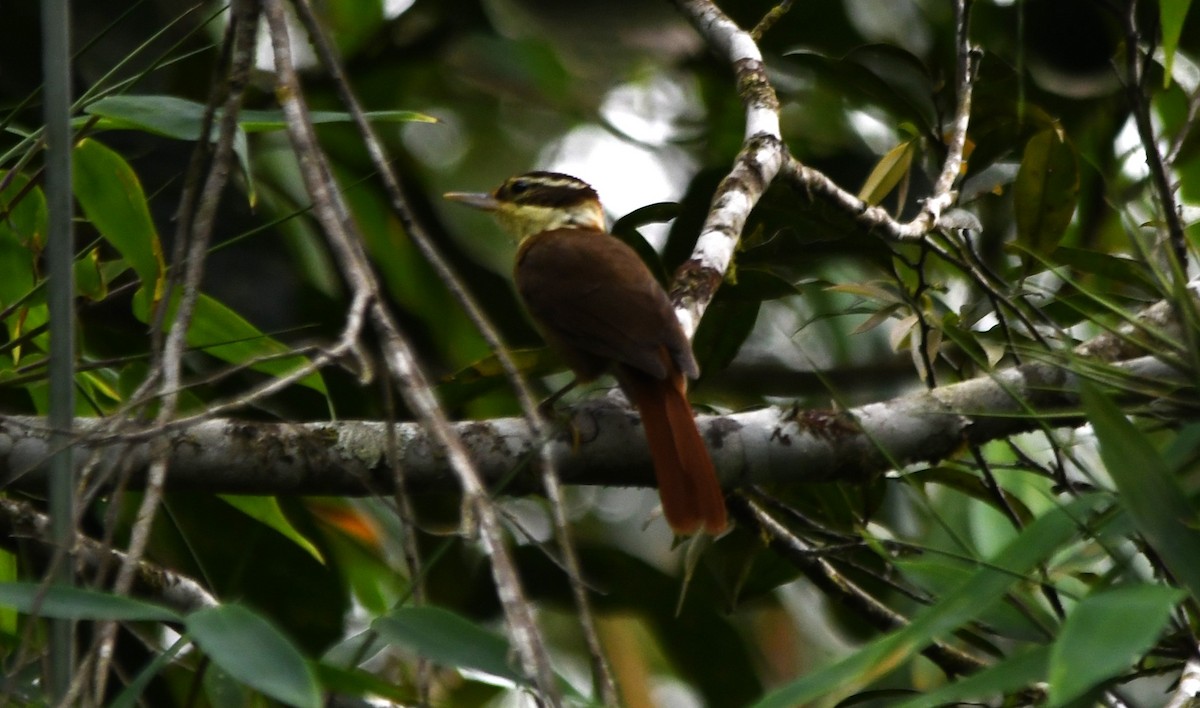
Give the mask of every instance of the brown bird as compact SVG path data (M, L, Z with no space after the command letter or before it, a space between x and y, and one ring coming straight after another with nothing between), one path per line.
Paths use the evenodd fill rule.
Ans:
M700 373L688 340L677 319L668 296L633 249L607 232L602 208L595 189L581 180L561 173L533 172L510 178L491 193L447 193L445 197L492 213L503 228L519 242L514 271L517 291L546 340L562 357L580 381L586 382L610 371L640 413L652 457L665 517L675 533L685 535L703 531L716 536L727 527L727 515L720 484L686 398L686 382Z

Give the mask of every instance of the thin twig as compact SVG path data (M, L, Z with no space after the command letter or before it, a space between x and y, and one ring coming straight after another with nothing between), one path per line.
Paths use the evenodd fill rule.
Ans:
M400 178L352 88L336 50L307 0L292 0L300 21L304 25L323 64L333 80L342 102L348 109L387 193L394 213L413 242L463 309L496 356L506 377L516 392L519 404L535 435L544 441L541 447L541 466L542 480L550 505L558 539L582 629L603 703L610 706L618 703L615 681L600 644L586 590L582 581L578 554L572 542L561 483L553 459L549 453L549 442L536 398L513 360L499 334L475 299L417 221L407 203Z
M249 0L237 0L231 8L231 26L226 38L230 58L227 82L216 81L190 168L195 173L208 158L208 127L222 93L224 98L216 143L213 147L208 174L199 194L186 189L180 202L184 205L176 236L178 242L187 244L179 303L162 348L161 400L157 420L164 423L175 415L187 335L204 271L205 257L214 227L217 206L228 179L233 161L233 146L237 131L237 118L253 61L255 33L257 26L257 5ZM149 468L146 487L131 530L129 543L112 588L114 594L123 595L128 592L148 543L153 522L162 499L170 457L169 447L163 441L157 446L158 450ZM94 696L99 700L104 696L116 631L116 623L107 623L101 631L95 674ZM174 287L169 282L159 306L161 312L169 311ZM154 291L145 291L146 297L154 297Z
M1187 245L1180 211L1168 173L1168 165L1159 149L1150 116L1149 102L1145 93L1145 73L1143 69L1141 47L1142 38L1137 23L1137 0L1130 0L1125 17L1126 41L1126 88L1156 197L1166 225L1169 242L1182 271L1186 273L1188 260Z
M741 495L731 500L731 509L741 521L750 525L764 535L771 548L787 559L805 574L807 578L829 596L835 598L880 631L892 631L908 625L908 619L893 610L837 570L811 546L799 537L793 534L758 504ZM983 661L963 651L942 642L934 641L921 652L949 675L964 674L977 671L985 666Z
M750 32L750 37L757 42L789 11L794 3L794 0L782 0L781 2L766 13Z
M380 291L348 208L335 188L332 172L318 144L293 61L285 9L281 0L266 0L263 5L269 26L276 68L276 96L284 113L289 137L317 218L349 283L372 294L368 313L381 344L388 367L406 403L441 447L463 490L464 508L478 525L478 538L489 559L496 588L523 672L534 681L541 699L555 706L560 703L559 693L546 650L504 539L497 512L466 449L440 407L410 345L378 295Z

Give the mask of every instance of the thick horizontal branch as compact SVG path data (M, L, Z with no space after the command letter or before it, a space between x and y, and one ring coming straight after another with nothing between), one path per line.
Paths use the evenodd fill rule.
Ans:
M989 376L843 411L809 410L776 406L738 414L699 416L698 422L725 487L767 482L795 483L863 479L904 464L942 459L956 452L965 441L979 443L1050 425L1077 424L1079 419L1047 418L1044 413L1067 410L1076 404L1077 376L1063 367L1040 363L1022 366ZM266 423L216 419L164 434L172 453L167 489L249 494L368 495L392 492L395 477L386 464L385 422ZM569 428L561 425L550 447L567 483L593 485L652 486L651 461L636 414L607 399L575 407ZM507 418L456 424L456 430L481 473L492 484L513 476L508 489L518 494L540 486L531 461L536 455L536 441L524 419ZM7 485L41 490L42 471L51 452L49 429L40 417L0 417L0 470ZM395 424L403 475L414 490L458 490L443 453L416 422ZM75 459L86 459L92 451L105 462L140 471L151 458L150 444L113 438L90 438L88 432L101 430L100 419L76 420L82 449ZM1127 374L1174 380L1174 372L1156 358L1144 357L1115 365ZM130 483L139 484L139 471Z

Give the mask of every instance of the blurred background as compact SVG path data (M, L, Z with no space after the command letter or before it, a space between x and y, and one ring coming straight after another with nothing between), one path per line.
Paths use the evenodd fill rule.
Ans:
M730 70L670 3L637 0L327 1L317 3L366 109L416 111L437 121L377 123L417 218L496 323L544 394L570 378L542 346L511 291L512 245L486 216L441 200L443 191L488 191L510 175L538 168L570 173L595 185L620 236L656 252L664 283L690 252L716 184L728 170L743 141L743 111ZM976 282L917 250L892 246L795 190L776 184L754 211L732 273L697 332L695 347L704 374L691 391L697 407L735 412L774 403L826 408L876 401L1014 362L1011 339ZM1120 81L1121 15L1107 3L1084 0L989 0L975 3L971 37L983 50L960 201L983 225L971 245L982 262L1010 284L1044 268L1005 245L1011 242L1082 269L1081 252L1127 253L1129 225L1154 219L1141 151ZM872 636L862 619L833 604L744 530L706 551L684 592L684 558L654 510L653 490L571 488L572 514L609 647L631 704L739 706ZM904 166L877 199L900 217L914 214L939 167L955 98L953 4L939 0L797 2L760 40L780 103L784 141L795 156L855 193L888 156ZM289 524L323 552L318 556L214 495L171 496L151 547L152 560L205 580L221 598L238 598L263 611L316 656L408 595L412 581L400 560L403 530L385 499L279 499ZM347 291L312 217L285 133L251 132L244 165L225 194L203 290L270 338L288 345L327 341L343 326ZM396 220L353 127L334 121L318 129L396 312L455 419L516 415L519 409L484 343ZM164 95L204 103L211 86L226 16L219 4L152 0L93 0L74 4L75 79L81 120L101 97ZM990 552L1017 533L999 509L949 482L931 501L893 477L862 483L777 491L780 497L840 531L874 533ZM145 375L146 326L134 313L130 273L80 305L81 357L106 373L106 388L80 404L89 416L112 410ZM457 508L450 495L418 499L430 602L495 625L497 612L490 575L477 550L454 535ZM515 533L523 574L565 672L586 689L586 666L561 572L541 545L551 536L543 499L523 496L505 503L526 532ZM178 197L193 144L145 127L101 125L93 137L126 160L141 182L164 253L171 253ZM7 3L0 33L0 88L8 150L40 124L38 3ZM323 387L295 386L239 414L261 420L381 419L389 416L389 395L343 370L322 371ZM1032 136L1053 129L1069 147L1058 158L1075 178L1058 193L1071 207L1048 211L1055 233L1031 232L1014 218L1013 186ZM1200 31L1183 32L1174 86L1155 95L1156 123L1173 142L1186 201L1200 188L1200 142L1186 130ZM221 362L197 350L189 354L188 411L236 393L267 375L253 370L208 381ZM516 698L485 680L442 678L440 705L511 705ZM1121 306L1152 302L1161 294L1126 272L1099 268L1085 275ZM314 109L343 110L298 27L294 34L307 99ZM86 519L92 532L122 540L134 504L115 496L98 502ZM1086 336L1096 303L1065 304L1074 291L1058 282L1049 314L1063 330ZM0 387L0 411L32 414L44 409L43 381L20 379ZM274 108L269 43L264 35L247 108ZM742 27L752 28L776 3L742 0L721 4ZM1053 458L1051 444L1033 434L1007 460L1015 465ZM1001 481L1045 504L1049 478L1011 475ZM372 667L402 684L414 675L411 662L383 653ZM922 604L865 571L860 580L904 610ZM918 658L897 686L936 683L934 666ZM76 237L103 262L116 256L83 221ZM600 382L568 400L601 395L612 383ZM925 568L930 596L948 579ZM1143 2L1146 25L1153 25L1157 5ZM171 694L172 668L157 689Z

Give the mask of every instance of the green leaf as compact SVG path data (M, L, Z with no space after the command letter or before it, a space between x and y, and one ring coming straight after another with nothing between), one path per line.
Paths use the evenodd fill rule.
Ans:
M2 176L10 181L0 194L0 212L4 213L0 221L0 311L7 308L27 297L38 282L36 263L45 241L47 225L47 209L43 192L36 186L28 188L29 178L21 174L6 173ZM16 317L7 321L10 340L18 336L22 328L23 309Z
M1196 599L1200 599L1200 564L1195 563L1200 556L1200 517L1161 454L1150 442L1123 414L1112 401L1087 382L1081 386L1084 409L1099 441L1101 458L1119 493L1118 500L1133 518L1136 527L1185 589Z
M200 349L213 356L233 364L248 364L251 369L274 376L284 376L307 364L308 360L301 355L289 354L292 350L286 345L264 334L257 328L221 302L201 293L197 299L186 340L189 346ZM313 372L299 379L298 383L323 394L327 393L324 381L319 372ZM149 311L145 304L145 298L135 298L135 316L143 322L149 322ZM171 298L168 321L173 322L178 300L178 289Z
M137 621L179 621L181 616L169 608L129 597L119 596L82 588L55 586L46 587L38 583L24 582L0 582L0 605L12 607L23 613L59 619Z
M1059 246L1049 257L1052 262L1070 266L1080 272L1094 275L1121 283L1135 286L1152 293L1154 287L1154 280L1147 267L1142 261L1124 256L1105 253L1096 250Z
M93 248L74 261L73 267L76 291L79 295L95 302L104 299L108 293L108 287L102 271L98 248Z
M527 683L525 679L510 663L511 647L503 636L482 628L459 615L445 609L436 607L403 607L375 620L371 626L385 641L404 647L440 665L482 672L521 684Z
M900 143L887 152L875 166L860 190L858 198L871 205L877 205L892 191L909 172L915 151L914 140L909 140Z
M228 604L200 610L188 616L186 623L187 631L215 664L231 676L267 696L288 704L305 708L319 708L323 705L322 694L313 669L289 639L259 614L241 605Z
M1048 645L1025 649L983 670L942 686L913 699L899 704L896 708L929 708L957 704L967 704L999 695L1011 693L1036 683L1044 679L1050 652Z
M327 690L346 695L364 697L378 697L387 699L397 705L418 705L418 697L410 685L398 686L391 681L361 670L340 668L323 662L316 665L316 671L321 683Z
M143 299L148 295L151 303L161 300L165 267L160 240L150 216L148 205L140 183L132 168L120 155L93 139L84 139L78 143L73 153L75 195L88 219L106 241L112 245L136 272L143 285Z
M1160 0L1160 18L1163 50L1165 58L1164 65L1164 87L1169 86L1174 57L1189 8L1192 0Z
M702 375L713 374L726 368L738 353L755 326L762 304L757 300L733 298L727 291L735 288L722 288L698 326L693 343L694 354L700 365Z
M4 583L15 582L19 572L19 565L16 555L0 548L0 584ZM0 606L0 636L12 636L16 634L18 627L18 611L10 607Z
M1049 254L1058 244L1070 223L1075 210L1079 187L1079 173L1075 150L1058 129L1045 129L1034 135L1026 145L1014 186L1014 205L1018 242L1036 254Z
M284 536L311 555L314 559L323 564L325 560L320 551L292 525L281 509L276 498L268 496L218 495L222 500Z
M1068 616L1052 648L1047 679L1049 686L1049 705L1062 705L1082 695L1095 686L1126 671L1154 645L1159 635L1167 624L1174 606L1187 595L1181 590L1163 585L1136 585L1090 595L1078 604Z
M29 186L30 178L23 174L2 173L8 183L0 193L0 210L4 218L0 218L0 226L10 233L16 241L34 253L40 253L44 246L47 233L48 212L44 193L39 186Z
M1099 500L1098 496L1078 498L1066 506L1053 509L1031 523L986 566L979 569L967 581L948 593L936 604L920 612L903 628L877 639L845 659L775 690L756 704L756 708L785 708L801 704L819 697L830 699L845 695L890 673L935 639L945 635L982 614L1015 584L1076 536L1078 518L1088 512Z
M248 132L263 132L285 129L286 121L281 110L247 110L239 114L239 124ZM366 112L365 117L372 122L395 123L415 122L436 123L437 119L431 116L411 111L392 110ZM353 122L351 115L345 112L319 111L310 112L310 119L314 124L343 123Z
M921 127L924 134L931 135L936 121L936 109L931 99L937 92L927 70L919 58L895 45L871 44L857 47L842 58L834 58L805 49L790 50L784 53L788 61L813 72L815 76L837 87L842 94L858 102L868 102L886 110L899 120L907 120Z
M0 310L14 305L30 293L36 282L36 274L35 263L37 256L31 249L21 243L17 234L0 221ZM16 331L10 327L10 338ZM15 326L15 322L10 319L10 323Z
M122 95L103 98L87 106L84 110L89 114L105 118L97 126L102 129L136 129L176 139L194 141L199 139L205 106L200 103L168 95ZM239 125L245 132L259 132L282 129L287 125L280 110L247 110L239 113ZM437 122L437 118L410 111L380 111L366 113L369 120L381 122ZM350 113L327 111L315 111L310 115L314 123L351 122Z

